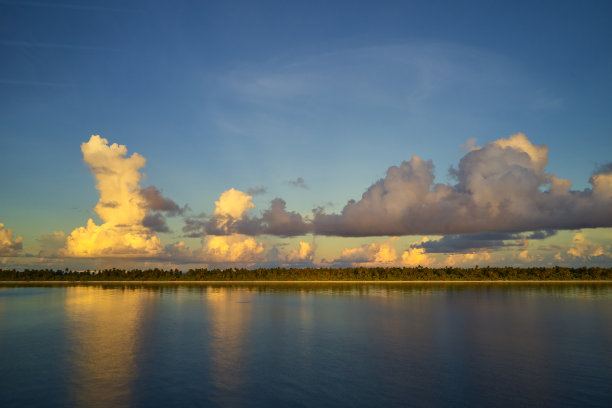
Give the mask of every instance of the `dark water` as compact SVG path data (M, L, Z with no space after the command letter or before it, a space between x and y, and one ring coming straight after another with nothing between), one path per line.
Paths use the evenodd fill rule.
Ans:
M231 406L552 406L612 406L612 284L422 284L342 284L182 285L0 286L0 406L88 406Z

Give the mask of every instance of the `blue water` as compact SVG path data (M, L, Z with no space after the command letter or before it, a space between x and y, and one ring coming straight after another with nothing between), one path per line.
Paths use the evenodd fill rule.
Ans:
M243 406L247 407L294 406L322 407L338 406L612 406L612 284L378 284L106 285L0 286L0 406L57 407L75 406L102 407Z

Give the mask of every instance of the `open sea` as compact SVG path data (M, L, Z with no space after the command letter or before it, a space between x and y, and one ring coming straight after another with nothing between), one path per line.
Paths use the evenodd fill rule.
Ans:
M129 284L104 284L0 285L0 407L320 407L471 406L612 407L612 283L367 283L155 284Z

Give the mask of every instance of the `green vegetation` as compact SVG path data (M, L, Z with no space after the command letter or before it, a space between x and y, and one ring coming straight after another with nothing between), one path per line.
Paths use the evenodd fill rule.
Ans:
M512 267L480 267L474 268L425 268L421 267L409 268L308 268L224 269L191 269L187 271L154 269L138 270L109 269L98 271L42 270L0 270L0 281L124 281L524 281L537 280L550 281L559 280L563 281L584 280L612 280L612 268L584 267L579 268L549 267L516 268Z

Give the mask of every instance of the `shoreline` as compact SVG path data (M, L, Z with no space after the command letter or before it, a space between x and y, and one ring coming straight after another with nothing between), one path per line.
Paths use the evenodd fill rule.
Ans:
M468 283L472 284L476 283L497 284L520 283L535 283L539 284L544 283L584 283L607 283L612 284L612 280L395 280L391 281L381 280L282 280L212 280L206 281L202 280L190 281L163 281L147 280L139 281L135 280L125 281L118 281L0 281L0 284L9 284L13 283L20 284L108 284L173 284L179 285L182 284L421 284L450 283L455 284Z

